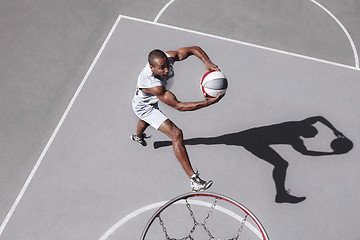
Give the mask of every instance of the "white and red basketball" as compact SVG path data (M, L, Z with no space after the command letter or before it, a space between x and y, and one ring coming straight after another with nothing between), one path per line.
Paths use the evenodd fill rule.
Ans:
M220 71L211 70L213 71L206 72L203 76L200 83L201 90L205 96L210 97L217 97L218 94L224 95L226 91L228 86L228 82L227 79L224 74Z

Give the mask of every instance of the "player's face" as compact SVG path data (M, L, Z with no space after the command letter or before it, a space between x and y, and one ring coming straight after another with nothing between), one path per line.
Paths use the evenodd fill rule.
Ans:
M157 77L165 78L168 76L169 72L169 63L168 58L164 57L166 58L158 58L154 60L154 66L150 65L152 71L155 75Z

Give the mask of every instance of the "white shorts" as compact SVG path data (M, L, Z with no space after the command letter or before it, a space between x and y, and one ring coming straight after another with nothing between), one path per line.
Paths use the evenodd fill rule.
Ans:
M140 103L133 101L132 100L132 104L133 110L138 117L142 120L146 122L151 126L156 129L160 129L159 128L162 124L164 122L168 119L162 112L158 107L158 104L154 104L152 105Z

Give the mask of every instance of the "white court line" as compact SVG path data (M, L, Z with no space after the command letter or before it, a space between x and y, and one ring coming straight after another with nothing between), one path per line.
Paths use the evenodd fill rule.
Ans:
M160 202L148 205L132 212L127 215L120 220L107 230L104 235L100 237L99 240L105 240L111 235L119 228L124 224L135 217L136 217L141 214L152 209L159 208L168 202L169 201L163 201L161 202Z
M154 22L156 23L159 19L163 13L175 0L170 0L160 11L155 18L153 22Z
M147 211L157 208L159 208L168 202L169 201L161 201L163 202L159 202L148 205L132 212L127 215L120 220L107 230L104 235L99 238L99 240L106 240L110 236L118 229L123 225L130 220ZM215 209L228 215L241 222L243 221L243 218L237 214L225 208L220 206L216 206ZM245 222L245 226L246 226L260 239L262 239L262 235L260 231L250 223L249 222ZM211 208L212 207L212 203L196 200L188 200L189 203L195 205L207 207ZM185 202L180 201L182 202L177 202L174 204L185 204Z
M215 35L187 29L170 25L160 23L127 16L121 15L122 18L134 21L136 21L144 23L163 27L167 28L195 34L222 40L239 44L256 48L270 51L283 54L292 56L304 59L310 60L340 67L349 69L354 70L360 71L360 68L356 68L356 67L344 64L333 62L326 60L321 59L307 56L290 52L262 46L237 40L227 38Z
M342 23L336 18L334 14L333 14L327 9L319 3L314 0L309 0L318 6L334 19L336 22L341 28L345 34L349 41L353 52L355 64L355 68L360 70L359 65L359 59L358 55L354 42L351 37L350 35ZM163 13L175 0L170 0L160 11L156 17L153 22L156 24Z
M358 55L354 42L351 37L350 35L342 23L336 18L334 14L333 14L327 9L319 3L314 0L309 0L318 6L322 9L336 21L336 22L341 28L345 34L349 41L354 55L355 62L355 66L358 70L359 68L359 59Z
M56 136L58 132L66 118L74 103L92 71L108 42L120 20L122 16L118 16L118 17L96 56L79 86L77 90L71 100L55 129L47 143L36 163L26 181L16 199L0 227L0 236L1 236L7 224L12 216L23 196L40 165Z

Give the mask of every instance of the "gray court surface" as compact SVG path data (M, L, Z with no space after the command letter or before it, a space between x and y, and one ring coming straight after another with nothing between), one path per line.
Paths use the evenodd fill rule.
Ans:
M290 20L278 30L283 33L297 25L302 33L293 33L296 39L303 37L304 41L287 41L285 36L272 31L271 41L268 27L280 19L267 20L277 12L276 6L242 1L240 6L233 0L217 9L229 13L211 28L205 19L208 15L199 10L192 23L184 13L192 1L173 1L157 24L152 21L167 1L141 6L140 0L138 4L122 3L117 13L113 3L102 4L103 13L109 13L99 33L89 23L89 43L76 53L78 58L69 60L69 66L53 67L50 75L38 66L44 59L27 60L29 69L36 75L36 69L55 79L46 85L46 79L40 78L33 89L21 84L27 74L25 70L19 71L15 82L6 83L3 98L20 89L15 96L18 102L11 102L11 97L2 102L3 126L3 153L1 184L2 220L0 239L138 239L142 229L155 209L150 209L151 204L162 202L189 191L189 181L176 159L165 135L152 129L147 130L149 146L143 148L128 138L135 130L137 119L131 109L131 101L138 74L146 63L146 56L151 49L174 50L183 46L200 45L229 78L228 94L217 104L197 111L182 113L161 104L161 109L183 130L192 164L200 171L201 177L215 181L211 191L232 197L246 206L261 220L271 239L358 239L360 207L358 149L359 136L358 121L360 114L357 104L360 72L347 37L331 17L306 0L289 5L277 0L278 6L286 6L283 13ZM323 156L304 156L288 145L272 146L274 150L289 162L286 185L294 195L308 198L299 204L275 203L275 192L271 165L248 151L238 142L227 143L220 140L209 142L212 138L291 121L298 121L315 116L323 116L354 143L354 148L346 154ZM206 70L200 60L192 57L175 65L175 82L171 89L180 101L196 101L202 99L198 81ZM345 8L332 1L322 2L339 17L350 32L356 45L359 41L359 32L352 13L360 6L355 1L348 1L352 8ZM335 137L330 130L317 122L318 136L304 141L309 149L330 151L329 143ZM323 32L314 24L300 20L301 12L311 14L312 10ZM245 16L254 16L250 13L261 16L259 31ZM310 28L314 34L312 48L305 44L310 35L303 33ZM248 27L234 31L237 22L246 22ZM72 55L70 47L67 52L58 53L61 59ZM199 9L207 8L203 0L193 4ZM97 4L77 8L82 9L96 9ZM56 53L60 50L49 43L48 48ZM79 63L79 70L71 67L71 63ZM28 130L33 122L37 122L37 128ZM60 71L61 81L57 81L56 71ZM4 72L10 80L12 70ZM13 13L22 12L17 5ZM202 23L195 19L203 14ZM147 209L138 215L133 214L142 209ZM129 221L123 219L127 216L133 216ZM88 54L81 54L87 49L91 49ZM64 74L63 69L73 70ZM244 34L251 29L252 34Z

